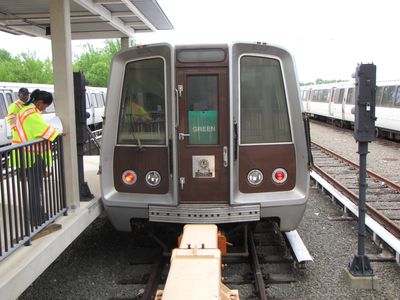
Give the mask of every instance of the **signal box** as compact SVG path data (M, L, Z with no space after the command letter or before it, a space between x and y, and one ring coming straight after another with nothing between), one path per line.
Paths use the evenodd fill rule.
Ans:
M361 64L357 66L356 73L356 81L355 100L356 98L355 113L354 136L358 142L369 142L375 140L375 108L376 102L375 98L376 92L376 66L373 64Z

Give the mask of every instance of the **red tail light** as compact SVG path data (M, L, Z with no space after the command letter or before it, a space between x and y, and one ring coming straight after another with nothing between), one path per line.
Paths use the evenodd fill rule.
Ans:
M273 181L278 184L282 184L286 181L288 177L287 172L285 169L281 168L278 168L273 171L272 176Z
M131 170L127 170L123 172L122 177L123 182L128 185L133 185L137 180L137 176L135 172Z

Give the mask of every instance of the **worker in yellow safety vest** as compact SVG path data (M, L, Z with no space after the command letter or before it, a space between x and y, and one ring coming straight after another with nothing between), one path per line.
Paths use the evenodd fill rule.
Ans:
M19 89L18 95L18 99L8 106L8 114L6 118L7 123L10 127L12 135L12 139L14 140L17 138L16 125L16 119L19 111L22 109L29 98L29 91L27 88L23 87Z
M46 168L52 166L52 160L50 144L46 142L42 142L24 147L25 165L28 181L28 185L30 205L30 215L33 226L39 226L45 222L48 218L48 214L45 210L43 195L43 180ZM48 106L52 104L53 98L51 93L37 89L32 92L29 100L25 103L23 108L19 111L16 120L16 137L13 143L17 144L31 141L42 138L52 142L58 135L58 131L44 120L41 112L45 110ZM20 166L20 157L17 156L18 166Z
M150 122L152 119L149 113L145 110L143 106L140 105L133 101L131 109L134 110L130 112L133 117L133 121L136 122Z
M46 91L42 91L36 88L32 93L30 98L19 111L17 116L15 125L16 131L16 137L13 141L14 143L18 143L30 141L37 139L42 138L52 141L57 137L58 133L57 129L52 126L45 121L41 113L43 111L52 104L53 100L52 94Z

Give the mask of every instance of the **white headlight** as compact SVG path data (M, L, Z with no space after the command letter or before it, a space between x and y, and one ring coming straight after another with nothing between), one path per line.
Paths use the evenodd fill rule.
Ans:
M258 186L263 180L263 175L261 171L257 169L254 169L250 171L247 176L247 179L250 185L254 186Z
M160 184L161 180L161 176L159 172L153 170L148 172L145 177L146 183L150 186L154 187Z

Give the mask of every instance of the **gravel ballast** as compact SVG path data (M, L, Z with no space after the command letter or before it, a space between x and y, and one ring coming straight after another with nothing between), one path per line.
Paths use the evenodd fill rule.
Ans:
M294 271L297 282L289 284L275 285L267 290L269 296L279 298L304 299L400 299L400 266L393 262L372 262L373 269L379 281L379 290L361 290L349 288L344 272L357 250L357 221L334 221L329 218L342 216L342 212L338 205L332 202L330 197L312 184L307 208L303 219L298 229L299 233L314 259L303 271ZM121 273L137 272L139 274L146 271L128 264L135 245L135 238L132 234L116 232L103 215L96 220L84 232L18 299L93 299L134 298L144 286L136 284L121 285L117 282ZM358 163L357 145L350 131L340 132L325 125L311 124L311 138L326 147L341 154ZM400 172L400 148L373 141L369 146L368 168L394 181L398 181ZM368 236L366 243L366 254L377 254L381 251Z

